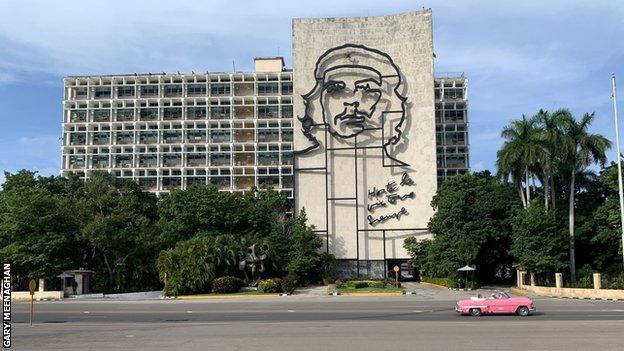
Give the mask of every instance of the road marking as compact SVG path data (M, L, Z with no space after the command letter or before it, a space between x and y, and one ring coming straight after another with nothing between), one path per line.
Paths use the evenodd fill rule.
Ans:
M185 312L190 314L191 313L193 313L193 311L189 310L187 311Z
M126 335L126 337L130 338L134 337L134 335Z
M425 311L417 310L413 310L412 312L417 313L421 313Z
M87 311L82 312L85 314L89 314L91 312Z
M603 309L600 311L607 312L624 312L624 309Z
M288 310L288 312L289 312L291 313L296 311L292 310Z

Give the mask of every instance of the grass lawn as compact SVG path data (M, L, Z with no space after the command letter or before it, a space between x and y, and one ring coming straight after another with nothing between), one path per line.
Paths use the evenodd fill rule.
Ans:
M338 288L335 290L341 293L386 293L384 292L393 293L401 293L405 290L402 288L396 288L391 286L387 286L383 288L363 287L365 288L353 288L349 287L343 288Z

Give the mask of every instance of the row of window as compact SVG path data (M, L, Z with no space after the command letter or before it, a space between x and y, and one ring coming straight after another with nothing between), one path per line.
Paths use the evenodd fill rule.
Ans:
M233 91L235 96L270 95L292 95L293 90L293 86L292 82L277 83L275 82L259 82L255 84L255 95L253 82L239 85L233 85L229 83L213 83L208 86L207 84L169 85L147 85L139 86L137 90L134 86L105 87L107 86L93 87L90 95L88 87L77 87L71 89L70 99L87 99L91 98L98 99L125 98L174 97L191 96L231 96Z
M216 119L245 118L293 118L293 109L292 105L286 105L283 106L259 106L254 114L254 109L236 110L232 111L231 107L225 106L213 107L209 109L205 107L191 107L183 108L179 107L161 108L139 108L138 112L131 108L127 109L115 109L111 111L110 109L96 109L88 111L86 110L71 110L69 114L69 123L76 123L92 122L133 121L138 117L138 121L177 120L185 119L187 120Z

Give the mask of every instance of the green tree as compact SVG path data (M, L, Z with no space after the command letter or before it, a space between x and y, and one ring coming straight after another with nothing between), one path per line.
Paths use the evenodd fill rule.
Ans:
M511 223L512 215L520 206L512 187L495 179L487 171L483 173L459 175L444 182L432 200L432 205L437 211L428 223L429 230L435 237L429 242L425 242L418 250L408 249L421 254L414 257L416 261L422 264L421 269L424 275L431 277L456 277L458 268L467 264L476 264L479 280L486 281L493 278L494 274L511 266L511 258L509 252L511 241Z
M589 129L595 117L594 113L587 113L577 120L568 109L562 109L555 112L556 118L561 118L563 122L563 136L562 140L565 148L565 160L569 174L569 199L568 208L570 273L572 282L576 282L575 243L575 197L577 189L576 178L577 174L584 171L587 167L593 164L597 164L604 165L606 161L606 152L611 146L611 142L603 136L599 134L590 133Z
M307 217L303 209L298 216L289 220L288 225L289 228L286 235L289 246L288 250L284 252L288 258L284 268L289 273L296 274L300 281L306 283L320 279L318 272L322 270L320 266L322 265L321 257L318 252L323 243L319 236L314 232L313 228L306 226Z
M511 252L517 264L524 269L533 272L549 272L556 271L566 266L567 255L565 247L566 245L566 237L565 232L560 229L557 224L557 219L554 210L546 210L543 204L536 202L526 210L517 212L513 220L512 227L512 239Z
M81 234L86 244L92 248L90 260L96 267L96 278L104 282L103 290L119 292L150 287L158 281L154 263L159 245L158 241L159 233L156 225L157 209L155 195L142 191L136 182L123 180L103 172L94 172L86 183L84 198L81 205L83 209L82 218ZM98 277L99 264L103 264L105 281ZM136 281L139 277L143 281Z
M74 268L79 260L77 238L78 224L70 206L60 197L42 186L41 178L35 178L36 172L21 171L15 174L5 173L6 180L0 193L0 257L5 261L12 262L12 269L19 279L30 277L35 278L48 278L55 277L63 270Z

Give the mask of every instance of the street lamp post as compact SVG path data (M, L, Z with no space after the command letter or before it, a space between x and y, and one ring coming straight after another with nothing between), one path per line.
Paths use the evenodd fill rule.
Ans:
M612 73L612 94L614 117L615 125L616 147L617 156L618 174L619 199L620 205L621 219L622 241L622 252L623 264L624 262L624 193L622 181L622 172L621 159L620 146L619 135L618 122L617 107L616 88L616 84L615 75L616 74Z

